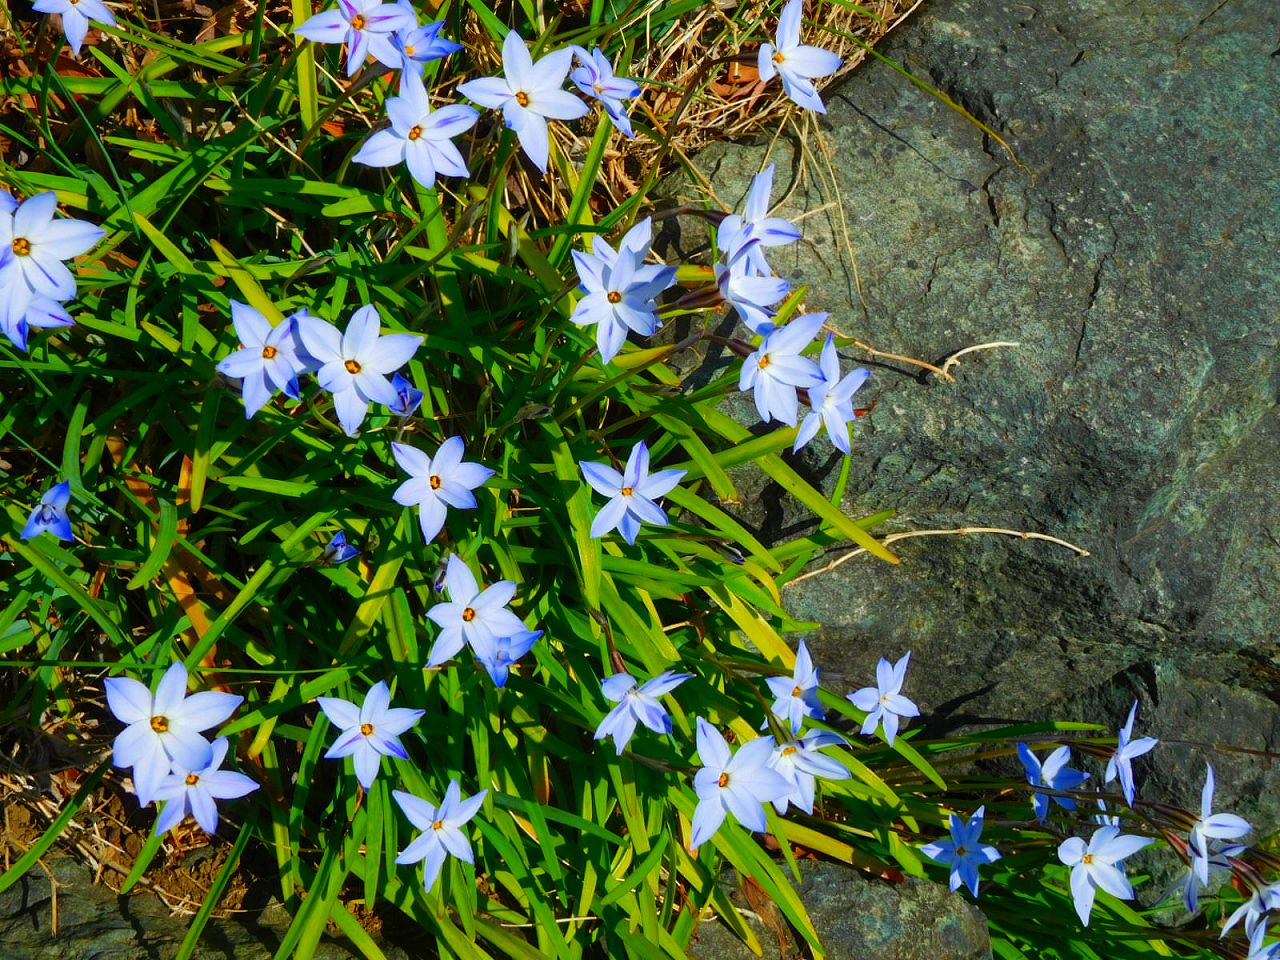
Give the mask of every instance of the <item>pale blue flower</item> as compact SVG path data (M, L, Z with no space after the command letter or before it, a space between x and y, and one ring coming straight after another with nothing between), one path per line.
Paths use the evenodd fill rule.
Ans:
M391 696L387 683L380 681L371 687L360 706L344 699L329 697L317 697L317 703L333 725L339 729L339 735L323 756L328 760L352 756L357 781L368 791L378 773L382 756L392 756L402 759L409 758L398 736L413 727L426 711L390 707Z
M628 544L634 544L642 522L665 526L668 522L667 514L655 501L671 491L685 475L686 471L669 469L650 474L648 446L642 441L633 446L623 474L602 463L580 461L579 465L587 482L594 490L611 499L595 517L590 530L590 537L599 537L617 528Z
M433 458L408 444L392 443L392 452L398 464L410 476L394 491L393 500L403 506L418 506L420 525L425 541L430 544L444 527L448 507L459 509L474 509L478 505L472 490L480 488L495 472L479 464L462 460L465 449L463 439L455 436L444 441Z
M439 36L445 25L445 21L437 21L407 30L398 30L392 37L393 44L402 57L402 67L406 74L412 73L421 76L426 64L443 58L462 49L462 45Z
M834 342L834 336L829 334L819 359L821 381L808 389L810 409L799 429L793 447L793 453L807 444L817 433L820 426L825 426L832 443L839 451L847 455L851 453L849 427L856 416L852 398L869 377L871 373L864 368L856 368L841 379L838 357Z
M423 832L396 857L396 864L411 864L424 861L424 888L429 892L437 881L441 869L449 854L468 863L474 863L470 841L462 829L479 811L488 790L482 790L464 801L461 797L458 780L451 780L443 801L438 808L407 792L394 789L393 797L411 823Z
M1070 748L1064 745L1056 748L1043 762L1023 743L1017 743L1018 755L1025 769L1028 782L1032 787L1043 787L1057 791L1068 791L1076 789L1088 778L1088 774L1066 766L1070 759ZM1037 819L1041 822L1046 821L1052 801L1068 810L1074 810L1076 806L1073 798L1056 796L1033 792L1032 803Z
M516 583L506 580L497 581L482 591L468 566L455 554L450 554L444 576L450 600L436 604L427 611L427 616L441 628L429 654L427 667L436 667L449 660L467 644L478 657L493 650L496 639L525 633L525 625L507 606L515 595Z
M364 305L351 316L345 332L340 333L334 326L319 318L304 315L296 317L296 328L302 344L319 365L317 379L321 387L331 393L338 418L348 436L355 436L371 404L377 402L391 407L400 399L387 377L408 362L421 344L424 338L406 334L380 335L380 317L373 305Z
M603 362L610 362L621 349L629 329L643 336L651 336L661 325L657 315L656 297L674 283L676 268L643 263L650 250L652 231L651 218L645 218L634 225L622 239L616 252L597 234L592 241L592 253L572 251L583 297L578 303L570 319L578 326L597 324L596 341Z
M403 162L416 182L429 189L434 186L437 175L468 177L469 172L462 156L452 140L473 126L479 114L468 105L452 104L433 111L421 78L411 72L403 75L399 96L385 101L391 127L373 132L353 158L355 162L376 167L391 167Z
M305 315L305 310L273 326L267 318L249 305L231 299L230 304L233 325L242 347L220 361L215 368L224 376L242 381L242 396L246 418L251 418L269 401L277 389L296 401L300 399L298 376L307 369L307 363L298 353L297 328L299 318Z
M967 822L952 812L949 816L951 837L921 846L921 851L931 859L950 866L949 886L951 891L956 891L962 883L967 886L974 897L978 896L979 877L978 872L980 866L1002 859L996 847L980 842L984 823L985 806L981 806Z
M835 72L841 65L841 57L823 48L800 44L802 0L789 0L782 11L774 44L765 43L761 46L758 56L758 73L761 80L767 83L776 75L780 76L786 95L801 107L821 113L827 112L812 80Z
M186 696L188 673L180 661L167 668L153 695L142 683L127 677L107 678L104 683L108 706L115 717L128 726L114 739L113 762L116 767L131 767L135 791L141 804L147 806L174 765L188 771L208 769L213 756L213 746L199 733L226 720L244 699L239 696L217 691L202 691Z
M1135 700L1125 725L1119 732L1116 750L1108 762L1105 772L1104 783L1109 783L1118 776L1126 802L1132 807L1135 794L1135 789L1131 761L1153 749L1160 742L1154 738L1147 737L1131 740L1138 704Z
M791 803L807 814L812 814L816 788L816 778L833 779L846 779L851 776L850 771L838 761L819 752L824 747L843 745L847 742L837 734L825 731L813 731L803 737L778 745L769 760L769 766L786 778L791 786L789 793L772 801L777 813L784 814Z
M722 299L736 310L743 323L758 335L768 335L777 329L773 322L774 312L772 307L786 297L789 290L788 281L778 277L757 275L751 266L750 253L759 246L759 240L749 239L734 247L724 247L724 261L715 263L713 269L718 290Z
M514 130L527 156L544 174L548 168L549 148L548 119L571 120L585 116L590 110L584 102L561 88L572 63L573 49L567 48L549 53L534 63L524 41L513 29L505 37L502 52L504 76L476 79L458 85L458 92L485 107L502 110L507 128Z
M31 328L59 328L75 325L71 315L60 303L45 296L37 294L30 288L16 261L12 247L0 249L0 329L18 349L26 351ZM0 199L7 195L0 191Z
M765 423L777 420L792 426L796 425L799 403L797 389L813 387L822 380L820 369L814 361L800 354L813 341L826 319L826 313L809 313L795 318L784 327L775 329L766 335L757 349L744 360L739 382L739 390L753 390L757 410Z
M1096 800L1096 806L1100 812L1092 817L1092 821L1097 824L1103 826L1120 826L1121 822L1120 816L1109 813L1109 809L1106 803L1101 797Z
M294 29L295 33L316 43L335 44L346 43L348 48L346 63L347 77L353 77L371 53L384 65L394 69L401 65L403 58L392 42L391 35L397 30L413 30L418 23L411 7L394 3L383 3L378 0L338 0L338 7L316 14Z
M504 687L509 675L509 668L513 665L531 649L534 643L544 635L542 630L531 631L523 630L512 636L506 637L496 637L491 640L482 638L478 641L480 649L476 651L476 658L486 670L497 688Z
M792 677L768 677L766 682L775 698L771 710L779 718L789 722L793 735L799 732L804 717L824 718L825 713L818 698L819 672L813 665L806 645L802 639L798 646Z
M774 749L773 737L760 737L743 744L734 755L721 734L702 717L697 720L697 753L704 766L695 774L694 789L699 799L691 824L690 849L695 849L710 839L721 826L727 813L732 812L741 825L750 830L762 832L768 828L763 806L791 793L794 785L769 765Z
M639 723L661 735L670 734L672 727L671 717L657 698L672 691L693 675L667 670L637 687L635 677L625 673L616 673L604 679L601 685L603 695L609 700L618 704L603 719L594 733L594 739L598 741L607 737L613 737L617 755L621 755Z
M1246 935L1253 936L1267 914L1280 908L1280 881L1269 884L1259 884L1245 877L1251 888L1250 896L1226 919L1219 938L1225 936L1243 918Z
M389 412L404 419L412 415L419 407L423 399L423 391L419 390L406 378L401 373L396 373L392 379L392 386L398 396L398 403L388 406Z
M1249 953L1244 960L1276 960L1280 955L1280 940L1269 944L1265 943L1267 932L1265 923L1259 923L1250 934L1249 941Z
M1242 845L1223 845L1210 840L1208 844L1208 852L1206 877L1203 882L1198 875L1196 858L1193 852L1188 850L1191 858L1180 876L1170 884L1160 899L1161 902L1175 896L1180 896L1186 910L1191 914L1195 914L1199 908L1199 894L1213 884L1213 878L1218 875L1233 872L1228 858L1237 857L1244 853L1247 848Z
M1059 845L1058 854L1060 861L1071 868L1070 887L1076 911L1084 925L1088 924L1097 889L1101 889L1122 900L1133 900L1134 892L1124 872L1122 861L1153 842L1152 838L1120 834L1119 828L1107 826L1096 830L1087 845L1082 838L1072 836Z
M35 0L31 8L37 12L48 14L60 14L62 18L62 28L73 54L78 55L87 33L91 19L110 26L116 25L113 15L101 0Z
M335 566L343 563L359 555L360 551L348 545L344 532L338 531L323 551L321 562L329 566Z
M70 542L75 540L67 510L71 497L69 482L63 481L44 493L39 504L32 511L20 535L20 539L27 540L46 532L61 540Z
M86 221L68 218L56 219L57 197L53 191L33 195L10 211L12 199L0 206L0 250L7 249L13 253L13 264L21 275L34 294L58 302L68 300L76 295L75 277L64 263L92 248L106 234L103 229Z
M877 666L877 686L860 689L846 696L858 709L868 713L860 732L864 735L869 735L882 725L887 742L891 747L898 731L901 719L908 719L920 715L917 706L900 693L911 654L907 653L893 665L885 658L880 659Z
M1190 829L1189 840L1192 868L1203 885L1208 883L1210 853L1208 845L1209 840L1232 840L1241 838L1252 830L1251 825L1238 815L1212 812L1213 795L1215 790L1215 778L1212 766L1206 763L1206 778L1202 791L1200 816Z
M802 232L793 224L784 218L768 216L769 202L776 165L772 164L753 177L746 199L743 213L726 216L717 229L717 244L722 250L731 251L743 250L747 270L761 276L768 276L773 272L764 256L764 248L788 245L800 239Z
M154 800L165 803L155 823L155 833L159 835L167 832L182 822L189 813L206 833L214 834L218 823L217 800L238 799L259 788L259 784L244 774L220 769L228 750L227 737L218 737L211 745L212 750L209 762L202 770L190 771L176 763L155 791Z
M600 101L615 128L629 138L634 136L627 110L622 100L637 97L641 91L639 85L632 80L616 76L611 63L598 47L589 53L583 48L575 46L571 48L582 65L571 72L570 78L583 94Z

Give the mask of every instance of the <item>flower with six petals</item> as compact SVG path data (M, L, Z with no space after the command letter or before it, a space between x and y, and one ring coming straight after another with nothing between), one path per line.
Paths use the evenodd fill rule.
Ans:
M655 501L668 493L680 482L687 471L670 469L649 474L649 454L644 442L640 441L633 448L622 474L603 463L580 461L579 465L588 484L597 492L611 499L597 514L590 529L590 537L600 537L617 527L628 544L634 544L642 522L665 526L668 522L667 514Z
M1000 859L1001 855L995 847L981 842L985 808L981 806L967 822L952 812L949 816L951 837L924 845L921 850L925 855L938 862L950 865L949 883L951 891L956 891L963 882L974 897L978 897L978 870L980 866Z
M393 756L405 760L408 756L399 736L416 724L425 711L390 707L391 695L386 682L380 681L371 687L360 706L341 698L317 697L317 702L330 722L339 729L339 735L323 756L328 760L352 756L357 781L368 791L378 773L381 756Z
M694 789L699 799L691 824L690 849L695 849L713 837L730 811L745 828L762 833L768 827L762 804L771 802L791 793L794 786L787 778L768 765L775 749L773 737L759 737L744 744L734 754L718 730L700 716L697 720L697 753L704 766L695 774Z
M154 832L158 835L168 832L182 822L189 813L206 833L213 834L216 830L218 819L216 801L240 798L259 788L259 784L241 773L220 769L228 750L227 737L218 737L211 745L212 750L209 763L201 770L189 771L176 764L156 789L154 799L165 803L156 821Z
M841 66L841 57L823 48L800 43L800 30L802 11L802 0L789 0L781 14L774 44L763 43L758 54L758 72L760 80L766 83L776 75L780 77L786 95L801 107L824 114L825 108L812 80L835 72Z
M899 728L900 720L919 716L919 710L913 702L900 693L911 655L909 651L893 665L885 658L880 659L877 666L877 683L875 687L862 688L846 696L858 709L868 713L860 732L865 736L873 733L878 726L882 725L887 742L891 747Z
M457 509L475 509L477 502L472 492L493 476L494 471L477 463L462 461L465 449L463 440L456 436L443 441L433 457L408 444L392 443L392 451L398 465L411 476L394 491L393 499L403 506L418 506L420 525L425 541L430 544L444 527L448 506Z
M488 790L482 790L464 801L461 797L458 780L451 780L442 803L437 807L405 791L393 790L393 797L411 823L423 832L396 857L396 864L411 864L424 861L424 887L429 892L437 881L441 869L449 854L468 863L474 862L470 841L461 829L479 812Z
M1076 911L1084 925L1088 924L1097 889L1102 889L1121 900L1133 900L1134 892L1124 872L1122 861L1153 842L1152 838L1120 834L1118 827L1100 827L1093 835L1087 845L1081 837L1071 837L1061 843L1058 850L1059 861L1071 868L1070 887Z
M472 107L459 104L448 105L432 111L422 79L413 73L404 73L400 94L385 101L391 127L373 132L353 158L355 162L376 167L390 167L404 162L415 181L425 188L433 187L438 174L466 178L469 174L464 159L452 141L475 124L478 114Z
M657 698L670 692L693 675L667 670L638 686L634 677L625 673L616 673L604 679L601 685L603 695L617 705L608 712L596 729L594 739L598 741L607 737L613 737L617 755L621 755L639 723L662 735L670 734L672 728L671 717Z
M508 580L500 580L482 590L465 562L455 554L450 554L443 579L450 596L449 601L435 604L427 612L427 616L441 628L429 654L427 667L437 667L450 659L467 644L475 655L482 658L490 655L498 638L512 637L525 632L525 625L507 606L515 595L517 584Z

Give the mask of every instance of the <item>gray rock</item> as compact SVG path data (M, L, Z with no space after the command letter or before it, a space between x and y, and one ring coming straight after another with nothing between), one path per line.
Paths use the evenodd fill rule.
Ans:
M1119 722L1136 692L1160 718L1160 698L1175 698L1169 730L1181 739L1216 742L1250 733L1221 710L1246 710L1266 730L1276 729L1275 644L1280 617L1280 500L1277 342L1280 335L1280 58L1276 54L1280 9L1272 0L1134 0L1040 0L1036 3L931 0L881 48L1007 138L1025 169L964 118L881 63L869 64L828 97L831 191L821 150L781 139L774 150L781 215L792 217L838 202L802 220L807 243L770 252L775 269L808 288L807 309L829 310L834 326L882 350L935 361L970 344L1009 339L1023 346L967 355L952 386L895 362L877 364L863 395L880 403L855 429L855 461L842 509L855 517L894 507L900 515L883 530L988 526L1052 533L1091 551L1087 559L1048 544L991 536L918 539L897 544L901 568L861 557L785 591L790 611L822 625L809 644L831 685L851 689L871 681L876 657L914 651L907 691L923 706L931 734L973 724L1065 714L1090 691L1114 691L1089 718ZM758 478L744 483L744 519L775 541L812 530L812 520ZM725 144L709 149L699 161L726 202L740 201L769 146ZM821 437L797 459L803 471L830 491L840 460ZM1184 766L1203 770L1204 750L1180 744L1152 756L1167 786ZM1275 773L1261 769L1223 784L1224 803L1276 786ZM700 240L684 223L670 225L663 240L689 250ZM1193 677L1233 698L1186 702ZM860 295L842 250L844 223L855 252ZM744 423L758 419L743 398L734 399Z
M870 881L852 868L826 862L806 862L801 865L802 881L796 887L822 940L829 960L990 960L992 953L985 917L960 895L951 893L942 885L913 878L897 884ZM701 923L688 953L695 960L746 960L754 955L719 921ZM752 911L743 915L763 946L765 960L782 957L777 930L760 922ZM799 955L793 935L789 934L786 957ZM745 907L739 894L733 897L736 906Z
M94 884L90 872L70 856L54 856L46 860L57 883L57 936L53 928L53 904L48 873L37 866L0 895L0 937L6 960L168 960L175 956L185 936L189 918L174 916L158 897L148 894L118 895L104 885ZM283 939L291 918L281 907L269 907L249 922L213 918L206 926L193 956L199 960L271 960ZM325 937L313 955L319 960L350 960L363 955ZM395 947L381 946L390 960L402 960L406 955Z

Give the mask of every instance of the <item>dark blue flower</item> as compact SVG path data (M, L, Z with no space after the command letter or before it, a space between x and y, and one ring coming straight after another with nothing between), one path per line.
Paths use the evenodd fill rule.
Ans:
M64 481L52 488L43 495L39 504L32 512L20 535L23 540L31 539L41 533L48 532L64 541L73 541L74 537L67 511L71 495L69 482Z
M339 530L324 549L321 562L326 565L333 566L343 563L359 555L360 551L348 545L344 533Z

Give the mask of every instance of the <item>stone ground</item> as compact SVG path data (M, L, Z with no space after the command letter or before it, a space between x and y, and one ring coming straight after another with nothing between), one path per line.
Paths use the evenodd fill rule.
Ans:
M826 96L830 114L821 123L839 196L822 182L816 138L783 137L772 147L780 214L802 219L806 242L772 254L775 270L808 287L807 308L829 311L835 326L883 350L933 361L971 344L1007 339L1022 346L966 356L952 386L897 363L878 364L860 397L880 403L856 428L853 476L843 507L855 517L894 507L890 529L992 526L1051 533L1090 550L1088 559L1046 544L991 537L920 539L899 544L900 568L862 557L788 590L789 610L822 626L808 642L829 683L851 689L872 681L875 658L914 652L907 690L922 706L930 733L1027 717L1090 718L1118 724L1137 697L1141 733L1273 750L1280 742L1277 625L1280 620L1280 420L1277 416L1280 286L1280 6L1269 0L1038 0L1034 3L930 0L879 49L999 133L1016 151L1021 167L974 125L882 63L871 63ZM1272 762L1218 753L1220 798L1264 826L1280 826ZM736 204L770 153L769 144L713 146L698 162L723 201ZM1152 793L1190 803L1203 776L1204 750L1166 744L1143 770ZM776 540L806 529L804 512L759 483L746 493L748 518ZM803 456L810 475L830 484L840 462L821 438ZM682 220L661 238L674 249L697 247L698 233ZM860 294L843 255L840 209L855 251ZM748 400L733 400L746 423L759 420Z

